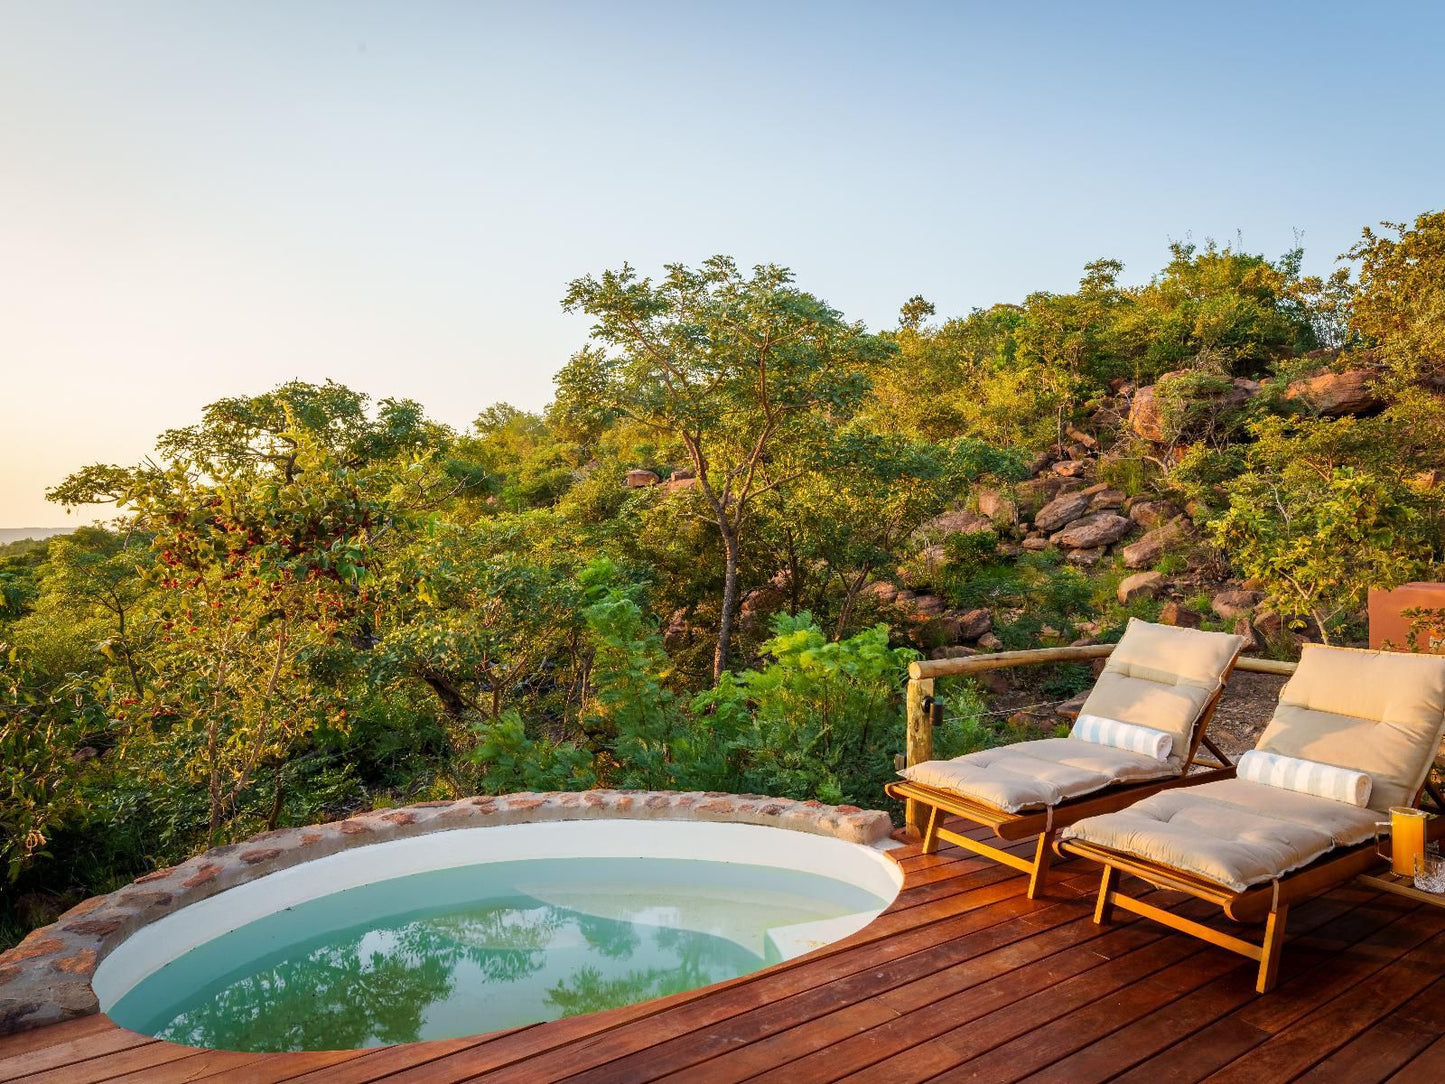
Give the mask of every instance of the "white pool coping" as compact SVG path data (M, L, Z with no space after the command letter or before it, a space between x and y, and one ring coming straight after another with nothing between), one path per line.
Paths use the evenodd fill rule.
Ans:
M205 943L277 911L358 886L419 873L481 863L564 858L638 858L681 859L770 867L820 875L854 884L891 903L903 885L903 872L884 852L896 845L889 842L867 846L830 837L753 824L716 822L610 819L530 823L455 829L355 847L285 868L176 910L135 931L100 962L90 981L102 1012L108 1010L132 988L165 965ZM791 956L848 935L867 923L846 915L852 921L821 927L791 944Z

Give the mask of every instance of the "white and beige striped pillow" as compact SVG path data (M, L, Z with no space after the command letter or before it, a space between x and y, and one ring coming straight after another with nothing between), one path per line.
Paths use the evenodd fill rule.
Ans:
M1255 749L1242 754L1237 765L1237 777L1252 782L1347 803L1359 807L1367 806L1372 788L1372 778L1368 773Z
M1172 749L1172 735L1147 727L1081 712L1070 733L1071 737L1096 744L1118 748L1152 757L1162 762L1167 760Z

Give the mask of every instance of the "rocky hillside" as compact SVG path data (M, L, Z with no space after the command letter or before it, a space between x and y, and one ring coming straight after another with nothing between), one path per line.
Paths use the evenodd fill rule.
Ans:
M1085 425L1067 428L1064 441L1030 465L1030 477L1014 485L978 488L957 508L934 519L919 532L922 547L916 560L871 583L864 592L936 659L1041 644L1095 644L1101 631L1133 614L1168 624L1228 630L1248 639L1247 652L1292 656L1301 640L1317 637L1307 622L1289 621L1264 605L1265 595L1254 582L1231 577L1224 557L1211 542L1205 524L1211 511L1159 484L1131 494L1115 482L1126 459L1169 457L1181 444L1181 426L1171 416L1167 392L1172 373L1156 384L1138 388L1118 383L1112 396L1096 404ZM959 606L950 597L950 571L960 553L983 546L992 553L969 569L975 573L1014 565L1034 554L1039 567L1073 571L1088 581L1089 593L1063 623L1040 625L1033 636L1000 636L1025 617L1030 598L1003 592L995 605ZM1286 404L1304 404L1317 416L1336 417L1370 414L1382 405L1371 389L1372 372L1323 372L1266 390L1256 381L1238 377L1195 397L1185 412L1216 419L1270 393Z

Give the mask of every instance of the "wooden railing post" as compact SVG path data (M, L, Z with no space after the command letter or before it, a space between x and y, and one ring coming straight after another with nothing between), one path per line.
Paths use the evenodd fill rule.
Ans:
M931 678L910 678L907 688L907 718L905 760L907 766L912 766L932 759L933 738L931 713L926 702L933 696L934 682ZM905 815L908 832L913 836L921 836L922 831L917 803L909 799L906 803Z

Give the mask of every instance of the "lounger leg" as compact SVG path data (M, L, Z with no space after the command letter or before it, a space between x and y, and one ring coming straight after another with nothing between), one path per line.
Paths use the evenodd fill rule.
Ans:
M1104 864L1103 871L1094 917L1095 923L1102 925L1111 922L1118 876L1117 868L1109 864Z
M1271 911L1267 919L1256 988L1260 994L1269 992L1277 983L1280 958L1284 940L1284 932L1288 911L1288 905L1283 905Z
M1053 852L1052 847L1055 833L1050 830L1039 834L1033 868L1031 872L1027 894L1030 900L1042 897L1050 866Z
M937 807L930 807L926 823L922 844L922 854L936 854L940 846L938 832L942 819L942 811Z

